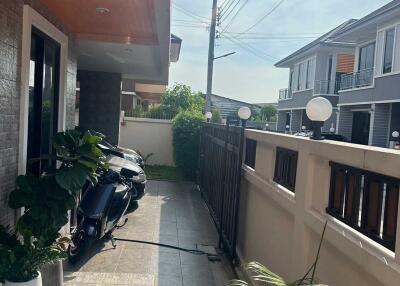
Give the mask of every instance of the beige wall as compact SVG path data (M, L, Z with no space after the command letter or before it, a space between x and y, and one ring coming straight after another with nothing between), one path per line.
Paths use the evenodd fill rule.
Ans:
M163 165L174 166L172 140L172 124L170 120L147 119L125 117L124 122L120 129L120 138L119 145L123 147L130 148L139 151L144 156L154 153L148 160L147 164L154 165Z
M317 269L317 278L323 283L331 286L358 285L368 286L393 285L400 285L400 217L398 223L396 254L326 214L329 196L330 169L329 164L331 160L340 163L395 177L400 177L400 151L330 141L316 142L305 138L267 132L247 130L245 136L258 141L255 171L244 165L244 178L242 182L239 218L238 251L241 262L259 261L291 282L302 277L314 261L324 222L329 221ZM276 146L288 148L299 152L296 185L296 194L292 193L273 181Z

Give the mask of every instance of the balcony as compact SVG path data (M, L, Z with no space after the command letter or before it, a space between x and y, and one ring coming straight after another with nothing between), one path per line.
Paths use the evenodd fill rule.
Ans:
M331 95L338 94L338 91L340 87L340 81L328 80L318 80L320 81L315 81L314 86L314 95Z
M279 92L279 100L284 100L293 98L292 97L292 91L290 89L286 88L284 89L280 89Z
M373 68L369 69L361 70L360 71L343 75L342 74L340 85L340 90L346 90L360 88L364 87L371 86L373 82L373 78L374 70Z

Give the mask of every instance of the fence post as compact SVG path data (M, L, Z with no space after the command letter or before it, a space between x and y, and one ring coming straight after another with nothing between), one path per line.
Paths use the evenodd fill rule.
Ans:
M234 263L236 266L239 260L238 258L237 260L236 253L237 233L239 216L240 196L241 181L242 173L243 152L244 146L245 134L246 124L246 120L241 120L242 124L240 138L238 157L238 174L237 178L235 194L236 194L235 208L234 229L234 235L232 245L232 251L231 256L234 261Z
M222 171L223 169L222 187L221 194L222 192L221 202L220 215L219 236L219 241L218 246L220 249L224 246L222 245L223 227L223 213L225 197L226 179L226 165L228 148L228 144L229 126L229 118L228 116L226 123L225 134L224 139L225 143L224 148L223 162Z

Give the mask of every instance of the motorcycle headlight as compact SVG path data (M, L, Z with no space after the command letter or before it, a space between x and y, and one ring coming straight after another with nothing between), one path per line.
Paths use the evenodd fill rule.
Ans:
M131 179L135 182L141 182L146 181L146 175L143 173L139 174L137 176L133 176Z

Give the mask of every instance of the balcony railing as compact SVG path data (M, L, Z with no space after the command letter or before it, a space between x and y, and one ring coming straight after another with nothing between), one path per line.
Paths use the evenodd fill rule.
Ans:
M340 90L345 90L357 88L364 87L372 85L374 69L373 68L371 69L367 69L356 72L343 75L342 75L341 79Z
M279 100L283 100L292 98L292 93L290 89L286 88L287 89L283 89L279 90Z
M338 94L338 91L340 87L340 81L326 80L318 80L320 81L315 81L314 86L314 94Z

